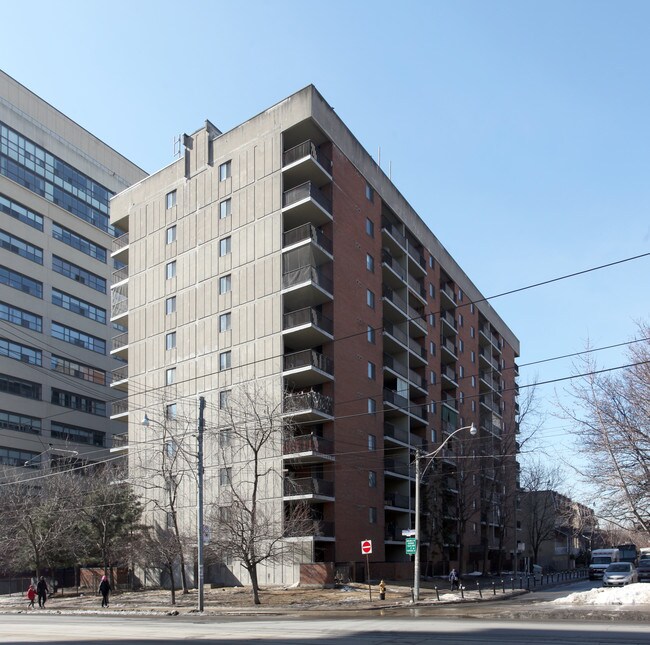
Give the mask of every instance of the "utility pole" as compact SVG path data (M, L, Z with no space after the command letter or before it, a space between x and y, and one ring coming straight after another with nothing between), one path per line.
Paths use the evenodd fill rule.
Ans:
M415 456L415 526L416 548L414 558L414 601L420 601L420 481L421 477L420 470L420 464L421 454L419 449L416 449Z
M203 543L204 539L203 516L203 442L204 420L205 398L202 396L199 397L199 416L198 420L197 453L197 567L198 589L198 611L203 613L204 607L204 562Z

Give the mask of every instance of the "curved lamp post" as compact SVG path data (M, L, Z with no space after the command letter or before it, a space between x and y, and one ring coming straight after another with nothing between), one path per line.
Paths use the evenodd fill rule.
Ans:
M433 461L445 447L452 437L464 430L468 430L472 436L476 435L478 431L473 421L470 426L465 426L457 429L448 435L446 439L432 452L422 455L417 448L414 460L416 485L415 490L415 530L416 548L414 564L414 600L419 602L420 596L420 491L421 481L426 471ZM427 459L429 460L422 473L420 470L420 459Z

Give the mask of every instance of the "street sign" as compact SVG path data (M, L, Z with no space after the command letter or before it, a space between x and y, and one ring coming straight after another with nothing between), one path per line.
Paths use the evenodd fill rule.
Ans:
M401 535L405 537L415 537L415 529L404 529L401 531Z
M416 555L417 539L413 537L408 537L410 538L406 538L405 547L406 545L406 554L409 555Z
M361 551L363 555L367 555L372 554L372 541L370 540L362 540L361 543Z

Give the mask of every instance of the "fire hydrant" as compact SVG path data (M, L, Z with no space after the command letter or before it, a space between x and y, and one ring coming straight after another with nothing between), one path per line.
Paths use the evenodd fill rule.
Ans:
M384 580L382 579L379 584L379 599L381 600L385 600L386 586Z

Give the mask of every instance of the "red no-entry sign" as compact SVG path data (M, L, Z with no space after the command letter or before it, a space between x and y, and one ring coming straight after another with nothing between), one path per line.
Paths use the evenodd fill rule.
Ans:
M370 540L362 540L361 543L361 550L362 554L367 555L372 554L372 541Z

